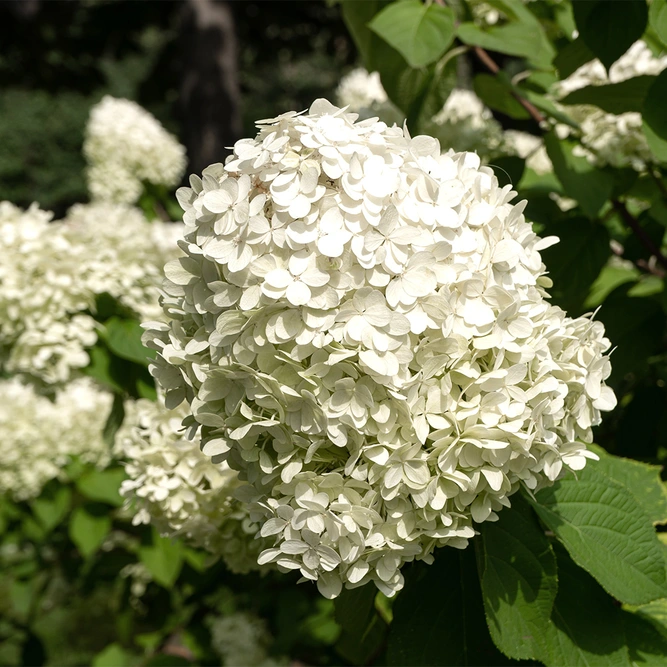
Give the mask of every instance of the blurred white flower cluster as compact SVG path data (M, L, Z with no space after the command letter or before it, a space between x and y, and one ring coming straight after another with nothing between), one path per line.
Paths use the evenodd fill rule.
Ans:
M504 152L502 127L494 118L491 112L473 91L460 88L455 88L450 94L443 108L426 127L426 132L439 140L444 149L451 148L458 152L468 151L477 153L484 157Z
M18 378L0 381L0 493L5 493L17 501L29 499L38 496L45 484L53 479L63 479L64 466L76 459L103 467L108 463L110 456L109 448L103 438L103 428L112 403L112 395L100 390L87 378L75 380L56 393L54 400L38 394L33 387L22 384Z
M387 95L380 80L379 72L370 73L361 66L351 71L342 78L336 92L338 102L341 107L347 107L355 113L365 108L370 108L375 104L382 104L388 101Z
M0 347L3 351L1 364L6 372L26 374L50 385L67 382L73 371L88 364L89 358L85 350L97 341L96 323L90 313L94 308L96 295L108 293L143 318L152 318L158 315L157 296L164 262L178 254L176 239L182 232L182 226L157 222L149 223L138 209L120 205L98 204L73 206L63 221L50 222L52 215L34 205L25 212L7 202L0 202L0 248L3 258L0 268Z
M512 187L500 188L492 171L474 154L443 153L435 138L409 135L374 118L363 122L320 99L303 115L292 112L261 122L257 138L238 141L226 165L212 165L177 193L185 212L184 257L167 264L163 303L170 324L152 323L143 340L159 353L151 371L165 390L168 407L187 399L192 413L184 422L192 434L201 433L203 453L236 469L245 483L237 492L262 520L261 535L274 543L260 555L259 564L275 563L280 570L298 570L328 597L371 580L389 596L402 587L401 565L416 558L429 560L435 546L465 547L475 531L472 523L492 520L522 483L532 490L557 479L566 467L576 470L585 466L592 427L616 400L604 381L611 372L603 326L586 318L572 319L545 299L549 282L539 252L557 239L539 239L522 216L523 204L511 205Z
M198 443L188 440L182 432L181 423L186 414L185 409L168 410L161 399L156 402L143 399L127 402L124 422L116 437L114 452L117 458L126 462L125 467L128 479L123 482L120 491L132 513L134 525L151 523L164 535L184 537L191 545L205 548L222 557L233 572L245 572L257 567L256 562L262 543L255 538L259 527L250 521L247 509L232 497L233 490L239 486L238 475L225 463L214 463L200 451Z
M88 165L87 173L89 190L93 199L117 203L133 204L138 200L146 183L171 187L177 185L183 174L186 163L185 148L149 113L133 101L106 96L92 109L83 148Z
M426 124L425 132L430 135L436 137L444 148L451 148L457 151L475 151L485 157L503 151L503 134L501 126L493 117L491 112L473 91L455 87L450 94L443 108ZM350 112L358 113L363 119L375 114L388 124L400 120L398 111L389 102L377 72L369 73L363 68L358 68L343 77L336 92L338 104L342 107L347 107Z
M263 620L249 612L237 612L219 617L211 617L207 618L211 633L212 648L222 657L222 664L226 667L275 667L288 662L283 660L277 660L269 656L268 652L272 639Z
M601 165L607 164L617 167L630 166L640 171L651 159L651 153L642 130L642 118L640 112L628 112L620 114L611 114L591 105L567 106L568 113L581 125L583 145L591 151L586 155ZM657 58L643 41L638 41L617 61L611 66L608 75L602 63L597 59L584 64L568 77L555 85L555 93L560 100L570 93L585 87L618 83L641 75L657 75L667 67L667 54Z

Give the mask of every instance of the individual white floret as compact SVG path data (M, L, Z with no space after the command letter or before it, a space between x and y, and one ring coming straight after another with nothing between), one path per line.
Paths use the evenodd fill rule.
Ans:
M184 172L186 161L184 148L173 135L169 134L153 116L136 103L129 100L105 96L91 111L83 148L88 165L87 173L89 189L93 199L117 203L133 204L138 200L143 190L143 182L171 187L178 184Z
M16 500L27 500L38 496L46 483L54 479L66 479L64 467L76 459L102 467L111 459L109 449L103 438L103 429L112 404L112 394L100 390L89 379L80 379L70 383L56 394L53 400L38 394L33 387L21 383L18 378L0 381L0 493L4 493Z
M203 454L228 463L244 483L238 492L261 523L261 535L272 542L257 562L299 572L329 597L372 580L388 596L402 588L401 565L416 558L429 561L436 546L465 547L475 532L474 524L495 518L522 484L533 490L555 481L567 468L580 469L592 454L585 449L601 411L614 408L616 398L604 382L611 372L603 326L587 317L572 319L546 300L549 282L539 253L558 239L537 237L522 215L525 203L513 205L511 186L502 187L476 154L445 152L431 136L412 137L373 118L356 124L356 117L318 99L305 114L290 113L260 123L258 137L239 141L226 165L212 165L178 192L187 228L181 246L187 256L166 265L163 305L172 322L150 324L144 341L158 352L151 370L165 390L169 407L187 400L191 413L184 422L191 434L201 434Z

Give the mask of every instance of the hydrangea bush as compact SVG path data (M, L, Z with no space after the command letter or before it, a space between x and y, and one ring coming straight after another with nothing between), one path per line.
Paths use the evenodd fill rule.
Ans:
M239 141L226 165L213 165L178 194L185 211L184 257L167 264L164 307L172 323L152 325L144 340L159 353L153 372L165 389L168 405L189 400L193 425L201 425L203 453L228 462L247 483L242 496L263 512L261 535L275 540L258 561L298 570L328 597L371 580L390 596L404 585L400 567L411 559L430 559L435 546L465 547L477 524L493 518L522 484L533 490L556 481L565 466L578 471L585 466L592 427L616 402L605 382L611 371L603 325L588 318L571 318L545 299L549 282L539 252L557 239L539 239L522 217L523 205L511 205L512 187L499 188L495 175L473 154L442 153L438 141L372 120L355 123L356 117L319 99L306 114L289 113L261 123L257 139Z

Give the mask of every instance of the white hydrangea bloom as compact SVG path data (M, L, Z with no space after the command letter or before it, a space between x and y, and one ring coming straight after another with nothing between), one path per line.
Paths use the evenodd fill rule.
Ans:
M602 165L608 164L617 167L631 166L637 170L642 170L647 162L652 161L652 155L642 130L642 121L641 114L637 112L629 112L617 115L605 112L594 106L567 106L568 113L580 124L582 132L582 143L589 149L592 159ZM585 87L617 83L642 75L657 75L667 67L667 54L659 57L654 56L644 41L638 41L617 61L611 66L608 75L602 63L597 59L584 64L568 77L556 84L554 91L557 97L562 99L570 93Z
M553 172L553 166L544 146L544 142L542 138L528 133L514 130L507 130L504 134L504 139L507 152L518 156L526 160L526 166L541 175Z
M348 107L351 112L358 112L365 108L371 107L375 104L382 104L388 101L387 95L382 85L378 71L370 73L365 69L361 67L351 71L342 78L336 91L337 100L341 107Z
M162 279L162 268L166 262L180 254L177 244L183 233L183 225L158 221L148 221L139 209L124 205L97 203L93 204L77 204L69 210L63 223L72 242L85 248L85 260L78 266L78 276L91 294L107 293L135 312L144 320L159 316L158 289Z
M125 421L116 436L115 451L117 458L124 460L128 479L122 483L120 492L128 501L128 506L134 514L133 521L134 525L151 523L164 535L184 537L192 544L222 556L232 571L245 572L257 568L256 562L262 543L255 538L259 527L249 519L247 510L231 497L233 492L239 485L238 476L225 462L215 464L201 452L198 443L189 440L183 435L181 423L186 413L185 409L167 410L161 399L157 402L142 399L127 402Z
M185 149L174 136L167 132L153 116L136 103L129 100L105 96L91 111L83 148L89 166L87 172L89 189L93 198L110 202L132 204L138 200L143 190L143 182L172 187L179 183L186 165Z
M501 125L495 120L492 113L473 91L460 88L455 88L449 96L443 108L427 125L426 130L440 141L441 145L445 148L451 148L458 152L473 151L485 157L503 151L503 133Z
M96 295L107 292L143 318L156 318L161 312L157 303L164 262L180 254L176 241L182 234L182 225L148 222L138 209L119 205L99 204L74 206L63 221L50 222L52 215L33 206L25 212L7 202L0 202L0 250L4 258L0 268L0 347L4 349L2 364L7 372L25 374L51 385L65 383L77 369L84 367L90 362L86 350L97 341L96 323L90 313L94 308Z
M237 612L226 616L216 617L209 617L207 621L210 628L212 647L222 657L222 664L227 667L275 667L283 664L287 664L287 660L277 660L268 656L268 650L272 640L271 636L263 620L249 612Z
M109 449L103 438L103 429L112 404L112 394L100 390L88 379L75 380L58 392L53 400L38 394L33 387L22 384L18 378L0 381L0 493L5 493L17 501L33 498L39 495L44 485L51 480L64 478L63 467L76 458L103 468L110 461Z
M464 547L475 532L473 523L492 520L522 483L532 490L556 480L565 468L580 469L592 454L585 449L601 411L613 408L616 398L604 382L611 371L603 325L588 318L572 319L545 299L548 281L539 251L557 240L537 238L521 213L525 204L511 205L512 187L500 188L493 173L475 154L446 152L429 136L414 137L374 119L355 124L356 117L318 99L307 114L289 113L260 123L257 138L240 140L226 165L213 165L178 193L187 230L181 246L188 256L167 264L163 303L171 324L152 323L144 341L159 353L151 371L165 389L167 406L190 403L189 429L202 435L202 453L229 464L246 483L239 491L262 523L261 535L275 542L258 559L284 570L298 570L328 597L371 580L389 596L402 587L401 565L416 558L429 560L436 546Z

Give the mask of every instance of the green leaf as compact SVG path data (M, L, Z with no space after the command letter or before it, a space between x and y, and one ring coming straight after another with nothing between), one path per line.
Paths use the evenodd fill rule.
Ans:
M487 629L473 549L457 550L451 547L445 547L435 551L435 562L429 566L419 561L404 569L406 580L405 589L398 595L394 608L394 617L390 627L387 651L387 665L439 665L492 665L496 666L512 664L495 647Z
M648 9L645 0L631 0L620 3L616 0L590 0L586 2L579 1L573 3L574 14L578 30L584 42L607 69L627 51L643 34L647 26L648 18Z
M48 531L56 527L66 516L70 508L72 494L69 488L65 486L57 486L51 491L43 494L31 502L32 509L40 524Z
M605 266L591 287L588 295L584 303L584 309L588 310L593 309L602 304L609 294L610 294L618 287L629 282L635 282L640 275L637 269L620 266Z
M148 366L149 361L155 357L155 351L144 347L141 341L143 330L139 322L133 319L123 319L116 317L112 317L105 324L101 336L105 341L112 352L123 359Z
M336 650L340 655L353 664L367 664L368 660L377 654L383 643L387 627L375 610L375 599L378 593L377 587L372 582L362 587L350 590L344 589L339 597L335 599L335 618L342 631L336 645Z
M413 69L423 67L438 60L454 40L454 15L451 9L434 3L426 5L418 0L403 0L391 4L378 13L369 24L369 28L399 52Z
M457 30L457 37L464 43L504 54L527 58L534 56L541 49L541 37L539 32L529 31L520 23L511 23L484 31L472 23L465 22L460 24Z
M553 486L542 490L529 500L540 517L565 546L575 562L589 572L614 598L630 604L642 604L667 595L667 576L662 546L658 540L651 522L640 504L625 486L604 474L592 461L578 474L578 480L572 475L562 478Z
M556 304L568 311L582 311L584 300L590 288L602 270L611 254L609 243L609 233L605 227L581 218L574 218L547 226L543 234L559 236L560 242L542 251L542 257L554 284L550 292Z
M658 160L667 163L667 116L664 111L667 97L667 70L663 70L655 79L647 93L642 112L643 122L643 130L651 150Z
M366 0L362 2L355 0L344 0L341 4L342 16L368 71L379 71L384 51L390 48L386 43L368 28L368 24L379 11L389 4L389 0Z
M86 375L96 380L110 389L115 392L124 392L124 387L118 381L115 375L113 364L113 358L108 349L102 343L98 343L88 351L90 358L90 363L81 371Z
M600 456L600 461L595 464L597 468L609 477L622 484L632 493L654 525L667 525L667 491L660 477L662 467L612 455L597 445L590 445L590 449Z
M512 499L512 507L503 509L497 522L485 522L478 527L482 536L474 541L478 549L482 591L489 630L496 645L505 655L517 659L536 659L539 655L541 638L549 622L558 587L556 560L548 539L530 507L520 495L516 494Z
M593 105L609 113L620 114L627 112L642 112L649 89L656 80L656 76L642 75L621 82L604 85L591 85L574 91L561 100L561 104L572 105Z
M482 73L475 76L473 84L474 90L478 97L489 107L516 119L527 119L531 116L512 94L512 89L511 84L499 75L496 76Z
M559 585L558 592L552 613L552 622L544 631L542 637L543 654L538 658L549 667L631 666L620 611L614 602L592 578L569 558L560 545L556 544L554 548L557 557Z
M663 598L635 608L634 613L651 622L667 640L667 598Z
M122 506L123 500L119 493L121 482L127 477L123 468L110 468L105 470L90 470L82 475L76 482L77 488L82 495L91 500L106 503L113 506Z
M549 69L555 55L555 51L548 38L541 23L525 5L520 0L490 0L489 4L495 7L508 16L509 21L503 25L490 27L482 30L473 23L462 23L457 30L457 36L465 43L498 52L525 58L538 68Z
M667 0L653 0L650 6L649 13L649 22L664 45L667 45Z
M83 557L87 558L95 553L111 530L111 521L110 517L105 515L97 516L91 513L81 506L73 511L69 524L69 533L70 537Z
M510 184L516 189L524 173L525 167L525 160L516 156L501 156L492 159L489 165L493 168L500 187Z
M554 64L558 70L561 79L565 79L575 72L578 68L594 59L596 57L579 36L575 40L569 43L559 51L554 60Z
M659 303L650 298L632 297L627 295L632 283L627 283L615 289L605 300L597 317L605 324L606 334L615 348L612 360L612 381L616 382L632 371L635 375L645 372L648 366L648 358L661 349L663 333L665 328L665 315Z
M107 646L93 658L92 667L130 667L139 663L141 658L125 651L118 643L114 643Z
M116 434L123 422L125 414L124 401L121 394L115 393L112 406L103 430L103 438L109 447L113 446Z
M550 132L545 137L545 145L548 154L553 164L555 173L562 185L566 195L576 200L588 217L594 218L598 213L611 194L614 182L612 175L595 168L585 157L575 156L574 151L577 143L567 140L560 140L554 132Z
M184 558L182 542L159 536L158 532L153 529L151 545L140 547L138 552L140 560L147 568L156 582L167 588L172 587L178 577L182 567Z
M658 627L644 616L624 611L619 611L623 623L630 660L633 667L638 664L659 667L664 667L667 654L667 639Z

